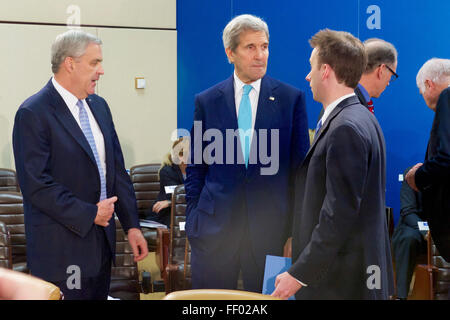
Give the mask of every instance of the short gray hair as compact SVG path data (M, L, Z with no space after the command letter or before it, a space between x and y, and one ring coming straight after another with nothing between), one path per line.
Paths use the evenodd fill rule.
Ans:
M230 48L233 52L239 44L240 36L241 33L248 30L259 31L264 31L266 34L268 40L269 38L269 32L267 24L261 18L251 15L247 14L243 14L235 17L227 24L223 31L223 44L225 49Z
M397 58L398 54L396 49L393 44L381 39L377 38L370 38L363 42L368 59L368 62L364 73L369 73L382 64L387 64L393 66L397 62Z
M450 81L450 60L446 59L432 58L426 62L420 69L417 74L416 78L416 82L420 92L425 92L425 80L431 80L437 83L442 83L446 81Z
M87 47L90 43L94 43L100 45L103 43L100 39L93 35L80 30L72 29L61 34L57 36L51 48L51 57L52 71L55 75L58 72L61 64L65 59L66 57L70 57L77 58L82 56L85 52Z

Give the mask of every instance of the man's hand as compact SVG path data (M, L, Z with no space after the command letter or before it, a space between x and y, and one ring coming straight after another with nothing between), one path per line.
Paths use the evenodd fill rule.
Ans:
M419 168L424 164L422 163L418 163L412 167L408 172L405 177L405 179L410 187L414 190L414 191L419 192L415 182L415 174L418 169Z
M110 224L108 222L111 218L114 212L114 203L119 199L115 196L112 197L104 200L103 200L97 203L98 210L97 211L97 215L94 221L94 223L101 226L106 227Z
M286 300L293 295L299 290L302 288L302 285L293 277L287 272L284 272L276 277L275 285L275 289L271 296L277 297Z
M134 257L134 261L137 262L143 260L148 254L148 249L147 242L144 237L140 229L136 228L132 228L128 230L128 240L133 252Z
M286 242L284 246L283 255L283 257L292 257L292 237L289 237Z
M154 204L153 209L154 212L158 213L163 209L169 207L170 203L170 201L166 200L162 201L159 201Z

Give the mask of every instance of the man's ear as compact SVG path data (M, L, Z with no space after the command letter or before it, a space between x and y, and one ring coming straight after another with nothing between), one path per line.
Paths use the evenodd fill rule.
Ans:
M74 68L74 59L71 57L66 57L63 62L62 65L67 72L69 73L73 72Z
M231 47L230 49L229 47L225 49L226 54L230 63L233 63L234 61L234 54L232 50L231 51Z
M380 79L382 78L384 70L383 66L384 66L382 63L381 65L377 67L375 71L376 73L377 78Z
M433 89L435 86L434 82L432 80L428 79L427 78L424 82L426 90L427 89Z
M321 68L322 80L327 79L330 75L331 70L332 70L330 66L329 65L324 63L324 64L321 65L320 70Z

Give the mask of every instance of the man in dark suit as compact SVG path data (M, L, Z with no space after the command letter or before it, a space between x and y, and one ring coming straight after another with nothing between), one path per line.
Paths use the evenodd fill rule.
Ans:
M401 186L400 195L400 219L396 227L392 237L392 247L395 264L396 290L396 298L400 300L406 300L409 294L410 284L417 261L418 256L422 253L426 253L427 248L425 236L427 231L419 231L418 221L423 221L422 198L421 193L413 190L404 179ZM408 167L404 173L405 177L411 167Z
M385 144L383 134L375 117L361 104L355 95L354 90L367 63L367 59L362 43L350 34L326 29L313 36L310 42L313 49L310 60L311 70L306 79L310 84L314 99L323 104L325 112L318 125L313 143L296 175L295 200L292 247L292 267L287 271L277 276L273 295L285 299L296 293L296 299L386 299L393 290L391 254L385 215Z
M193 288L237 288L238 273L242 272L244 289L261 293L266 255L282 255L283 246L290 235L293 192L293 173L304 157L309 146L304 95L300 90L265 75L267 69L269 37L267 24L259 18L249 15L240 15L229 22L223 33L224 47L230 63L234 64L234 75L222 82L197 95L195 101L194 123L191 141L191 163L187 168L187 178L185 182L187 205L186 232L189 238L192 250L191 261ZM203 142L214 140L208 146Z
M96 81L103 75L101 40L82 31L70 30L58 36L52 46L52 70L54 75L44 88L26 100L20 107L16 114L13 132L13 144L17 174L23 195L27 246L27 262L32 274L56 284L63 292L66 299L106 299L109 289L111 262L115 254L115 226L113 214L116 213L128 237L136 261L142 260L148 253L147 244L140 231L135 196L131 181L125 169L122 152L112 119L110 110L105 100L95 94Z
M371 98L379 98L389 84L396 80L399 76L396 72L397 68L397 51L392 44L384 40L376 38L371 38L363 41L364 48L367 55L368 61L367 65L357 86L354 91L361 104L365 106L374 114L374 106ZM324 111L322 108L319 119L322 117Z
M428 107L435 112L435 115L431 131L424 163L418 163L407 173L406 179L411 188L422 193L424 218L427 219L432 238L440 254L446 261L450 262L450 202L449 198L450 192L450 80L450 60L433 58L426 62L419 71L416 78L417 85Z

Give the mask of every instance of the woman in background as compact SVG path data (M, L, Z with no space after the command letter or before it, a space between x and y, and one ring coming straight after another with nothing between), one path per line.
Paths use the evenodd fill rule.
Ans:
M157 201L153 206L150 212L146 214L146 219L155 221L166 225L169 229L170 227L171 198L172 194L165 191L165 187L183 184L186 176L187 156L189 149L189 142L187 138L181 137L173 143L171 151L165 157L159 170L160 190L157 199Z

